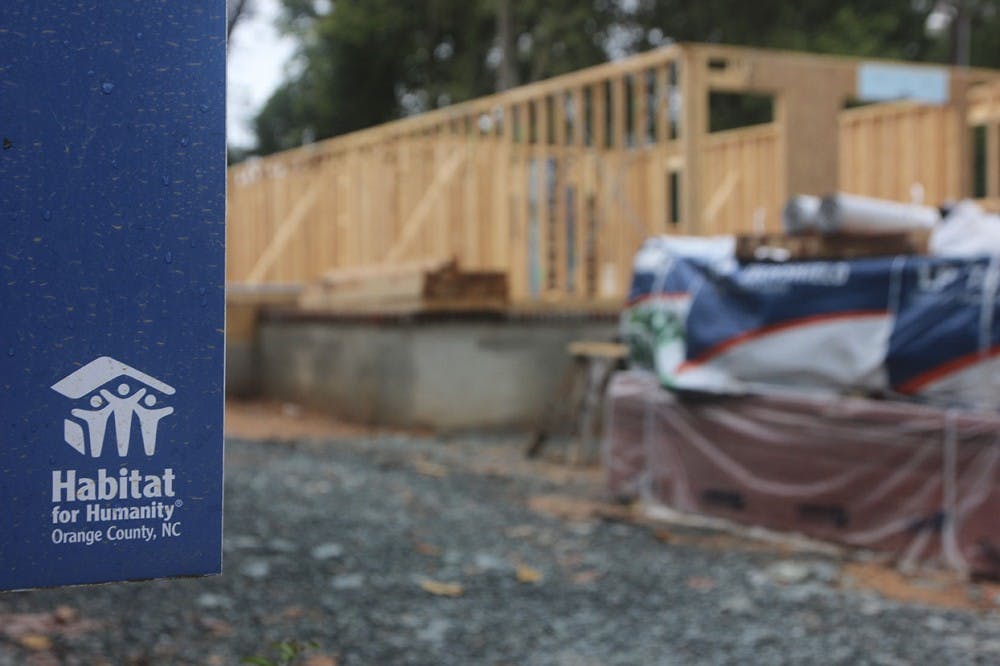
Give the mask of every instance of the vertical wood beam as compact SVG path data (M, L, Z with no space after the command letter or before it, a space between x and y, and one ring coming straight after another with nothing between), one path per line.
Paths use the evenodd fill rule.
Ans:
M783 132L782 150L785 160L784 178L788 195L804 194L823 195L836 189L838 182L839 116L846 102L856 92L856 72L854 67L845 67L835 61L790 60L773 62L754 70L752 90L780 90L775 98L775 120Z
M709 129L708 118L708 91L706 83L706 65L704 57L694 48L689 47L685 49L682 59L680 77L681 85L682 107L680 134L681 151L683 156L683 171L681 175L680 208L681 225L685 233L698 234L701 230L701 177L702 161L705 139Z
M611 113L613 149L617 151L625 150L627 146L627 140L628 120L626 116L626 101L625 74L617 74L611 83L612 103Z
M526 101L517 105L517 115L515 156L516 166L514 171L516 182L514 189L517 198L514 210L514 227L512 235L513 262L511 273L512 298L520 300L530 297L530 283L529 222L530 206L529 197L530 185L529 181L530 175L527 165L530 158L531 119L529 105Z
M607 187L601 176L607 171L610 152L608 148L608 84L602 81L592 86L593 138L593 158L588 163L587 186L587 196L593 199L593 205L588 207L593 213L592 219L588 214L588 228L592 229L592 250L588 259L590 273L593 277L592 293L599 293L600 274L611 236L605 194Z
M958 198L972 197L973 193L973 166L974 154L973 136L967 122L968 112L968 94L970 86L968 77L958 75L957 71L952 71L950 78L950 105L954 112L949 121L952 126L956 140L955 147L957 161L954 186L957 192L951 196Z
M986 126L986 149L985 158L986 196L990 198L1000 198L1000 123L993 121Z
M648 106L648 87L647 80L648 70L640 70L633 75L633 144L636 149L641 149L645 147L649 139Z
M554 208L552 212L552 232L554 247L553 255L554 267L554 288L560 296L565 295L567 288L568 264L567 229L567 210L565 198L566 170L568 166L568 159L566 125L567 118L566 109L566 92L560 91L553 95L554 133L554 142L553 159L555 168L553 186Z
M455 247L461 251L459 261L460 265L470 268L481 268L482 264L480 231L484 222L479 215L478 204L478 175L480 171L480 130L477 116L472 116L464 138L459 139L467 144L470 154L461 184L462 203L461 242Z
M573 206L573 240L574 244L573 287L575 297L580 297L583 292L586 278L585 265L585 204L584 177L587 131L587 112L585 101L584 89L578 86L573 89L572 97L575 114L574 118L573 149L572 155L574 192Z
M548 96L544 96L534 101L535 144L534 148L535 156L535 220L537 269L539 278L539 293L544 294L549 290L550 262L549 252L550 248L548 229L548 162L550 117Z

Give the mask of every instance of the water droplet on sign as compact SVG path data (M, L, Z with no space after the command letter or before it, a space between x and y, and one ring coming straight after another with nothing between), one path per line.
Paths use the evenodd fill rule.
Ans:
M189 145L189 139L186 137L182 137L180 140L180 144L185 147Z
M101 84L101 89L102 93L106 95L110 95L113 91L115 87L114 83L109 82L105 82Z
M112 168L117 169L118 167L118 161L115 159L114 158L111 162L111 164Z
M203 296L206 294L206 290L204 287L200 287L198 291L199 295Z
M47 221L51 220L52 216L52 215L51 211L47 209L43 211L42 215L43 219Z
M7 355L10 357L12 357L15 355L15 351L13 347L9 347L7 351Z
M165 263L170 264L171 264L173 260L173 256L171 252L167 251L164 257L164 259Z
M165 175L161 177L161 181L164 186L169 186L171 181L169 176Z
M209 109L208 105L204 104L200 104L199 106L199 110L203 113L207 113Z

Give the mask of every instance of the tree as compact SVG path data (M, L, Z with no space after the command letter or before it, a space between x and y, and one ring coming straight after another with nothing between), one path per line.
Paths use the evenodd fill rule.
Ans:
M934 7L932 0L796 0L756 0L751 3L736 3L725 0L702 0L698 2L683 0L641 0L632 20L642 28L655 29L676 41L699 41L849 55L920 59L927 54L930 41L925 29L927 17ZM650 44L648 37L640 48Z
M603 45L614 12L611 5L597 11L578 0L418 0L403 3L395 0L339 0L323 15L310 0L284 0L283 27L301 40L301 72L278 89L254 121L260 154L300 145L304 134L321 139L496 91L505 72L510 82L532 81L602 62L607 58ZM502 37L498 17L506 4L509 35Z
M934 7L946 24L942 40L937 46L937 58L956 64L989 67L1000 67L1000 2L996 0L940 0Z
M302 71L278 89L255 120L260 152L268 152L301 144L303 132L320 139L397 118L408 109L416 111L433 106L432 100L444 103L480 92L474 85L479 76L448 65L456 50L477 39L476 17L462 11L459 0L425 0L403 3L392 0L338 1L327 14L318 14L310 1L286 0L284 28L300 38ZM472 83L471 90L457 96L448 92Z
M324 138L603 62L613 55L624 55L674 41L714 42L862 56L923 60L947 60L947 37L927 33L928 17L950 11L969 21L971 64L1000 65L1000 13L997 0L761 0L746 4L723 0L470 0L335 0L324 13L315 0L284 0L284 28L297 36L302 44L299 72L277 90L254 121L261 154L292 147L311 137ZM719 104L722 125L763 119L769 108L764 100L737 100Z

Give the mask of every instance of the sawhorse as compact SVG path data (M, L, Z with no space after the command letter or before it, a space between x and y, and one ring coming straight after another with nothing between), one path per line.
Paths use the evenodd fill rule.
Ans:
M567 461L573 464L585 464L595 462L597 458L604 395L612 374L623 367L629 351L625 345L614 343L590 341L577 341L569 344L567 350L574 361L560 384L559 389L543 415L540 425L533 435L525 450L526 457L534 458L539 456L550 438L561 431L569 430L569 436L579 436L572 456L566 455Z

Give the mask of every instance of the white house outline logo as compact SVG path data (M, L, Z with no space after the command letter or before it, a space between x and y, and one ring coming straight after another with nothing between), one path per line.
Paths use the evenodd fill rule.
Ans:
M101 456L109 424L114 421L116 448L120 458L128 455L133 423L137 418L145 455L152 456L155 452L159 421L174 412L173 407L153 407L158 403L157 393L169 396L175 394L175 388L124 363L107 356L102 356L83 366L51 386L53 390L74 401L90 396L87 402L92 409L74 408L70 411L73 418L64 419L64 441L80 454L86 455L89 442L90 455L95 458ZM120 378L120 382L110 390L105 386ZM136 381L144 386L133 386Z

